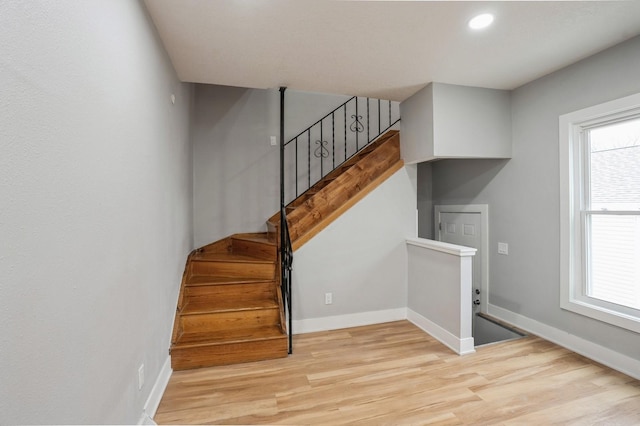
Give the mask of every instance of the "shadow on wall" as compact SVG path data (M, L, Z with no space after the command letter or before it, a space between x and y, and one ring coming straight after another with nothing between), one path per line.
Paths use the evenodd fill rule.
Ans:
M226 119L226 120L233 119L238 112L242 110L250 100L251 89L227 86L204 84L196 84L195 92L196 114L202 114L201 121L196 120L196 125L201 122L207 124L207 129L213 128ZM215 102L211 101L215 98Z
M432 192L434 202L445 202L449 204L468 204L474 201L507 163L509 159L453 159L449 160L443 160L433 163L432 170L432 177L433 187Z

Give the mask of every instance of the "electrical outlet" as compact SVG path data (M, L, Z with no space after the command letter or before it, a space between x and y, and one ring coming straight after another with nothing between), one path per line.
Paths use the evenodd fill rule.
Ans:
M270 136L270 145L272 146L276 146L277 144L277 137L275 136Z
M328 305L332 304L332 293L325 293L325 304Z
M141 390L144 384L144 364L141 364L138 370L138 389Z

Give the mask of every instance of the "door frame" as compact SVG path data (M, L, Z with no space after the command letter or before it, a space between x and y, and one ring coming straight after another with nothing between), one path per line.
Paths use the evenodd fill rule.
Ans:
M487 313L489 288L489 235L488 212L488 204L470 204L468 205L434 205L434 233L437 241L441 241L441 231L439 227L441 213L473 213L480 214L481 238L481 246L479 251L480 257L480 263L482 268L480 288L481 312Z

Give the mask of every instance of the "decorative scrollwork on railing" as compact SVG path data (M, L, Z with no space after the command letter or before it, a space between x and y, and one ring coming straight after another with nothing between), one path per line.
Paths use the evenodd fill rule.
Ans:
M352 132L362 133L364 130L364 125L361 123L362 117L363 119L362 115L355 115L355 114L350 117L354 120L349 127Z
M313 186L320 179L327 175L326 171L331 172L354 156L363 148L397 124L400 119L397 105L393 106L391 101L366 98L360 98L353 96L292 138L283 145L286 153L285 158L291 162L293 186L290 194L296 197Z
M316 140L315 143L319 146L315 149L314 154L315 158L327 158L329 155L329 151L327 147L328 142L323 140Z

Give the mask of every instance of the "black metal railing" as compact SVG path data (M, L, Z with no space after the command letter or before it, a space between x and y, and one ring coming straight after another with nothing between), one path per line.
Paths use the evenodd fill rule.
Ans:
M288 185L286 201L290 202L306 191L332 171L348 160L400 121L398 104L390 101L354 96L289 140L284 144L283 161L286 161L286 169L292 172L287 181Z
M288 322L288 353L291 354L293 350L292 339L292 298L291 293L293 256L293 252L288 225L286 218L286 208L281 208L281 226L283 227L283 231L281 234L281 248L281 290L286 313L286 318Z
M286 319L288 322L287 330L288 336L288 353L292 354L293 350L292 339L292 300L291 296L292 280L293 251L289 231L286 215L285 200L285 154L284 133L285 87L281 87L280 90L280 204L279 249L281 280L281 290Z
M311 187L325 176L348 160L400 121L398 103L354 96L284 144L285 106L285 87L280 87L280 200L279 251L281 279L281 290L287 325L289 355L293 352L292 335L292 277L293 251L286 214L286 205ZM285 171L290 171L286 176Z

